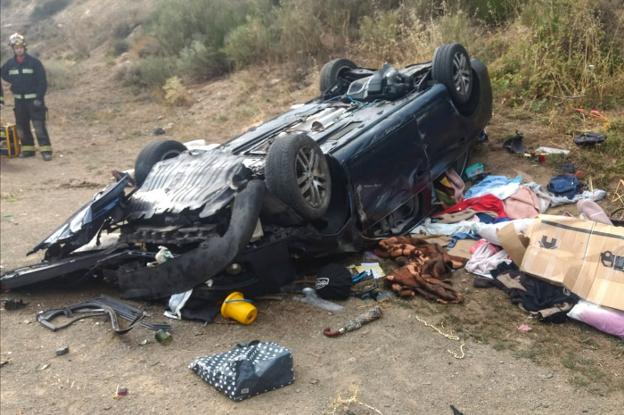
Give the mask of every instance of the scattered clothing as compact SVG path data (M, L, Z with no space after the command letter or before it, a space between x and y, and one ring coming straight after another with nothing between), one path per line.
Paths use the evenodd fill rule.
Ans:
M580 193L581 189L581 185L578 179L575 175L564 174L553 177L549 182L547 186L548 191L555 196L562 197L566 197L571 200L576 194Z
M595 201L599 201L606 197L607 192L605 190L597 189L593 191L587 190L581 193L577 194L571 199L565 197L561 197L553 195L551 202L551 207L554 207L566 204L575 203L581 200L587 199Z
M552 201L552 195L545 190L542 185L538 184L534 182L530 182L523 185L529 188L536 194L539 202L539 209L540 213L545 213L551 205Z
M471 232L458 232L452 235L452 239L449 242L446 247L447 249L451 249L456 245L457 241L466 239L479 240L479 235L478 235L473 231L469 231Z
M497 196L490 194L466 199L456 204L434 216L435 217L442 214L459 212L468 209L483 212L494 212L499 217L506 217L503 203Z
M619 337L624 340L624 312L610 308L597 305L580 299L579 302L568 312L567 316L571 318L589 325L605 333Z
M582 218L593 221L612 226L613 224L609 217L603 209L595 202L591 200L587 199L577 201L577 208L580 213Z
M510 218L506 217L496 217L496 215L490 212L479 212L475 214L479 218L479 222L488 224L495 223L505 222L511 220Z
M465 189L465 184L459 175L455 171L454 169L450 168L436 182L434 187L437 198L442 203L445 208L463 200L463 193Z
M511 263L509 264L501 264L491 272L497 286L508 294L513 304L518 304L521 308L542 321L556 323L561 323L565 321L567 312L579 301L579 297L571 293L563 287L554 285L539 279L528 276L519 270L516 264Z
M451 270L460 268L465 264L465 259L450 255L437 244L429 244L417 238L406 236L386 238L380 242L377 255L386 258L392 258L402 266L389 273L386 280L391 289L401 297L408 298L420 295L429 300L444 303L458 303L463 301L463 295L447 282L451 276Z
M601 143L605 141L606 135L594 132L585 132L580 134L579 134L574 137L574 143L581 146L588 145L593 145Z
M524 186L520 186L516 192L504 201L505 211L507 216L512 219L520 219L537 217L540 212L540 203L536 194L528 187Z
M489 243L485 243L478 247L465 265L466 270L474 274L487 278L492 278L490 272L498 267L498 265L502 263L511 263L511 259L508 258L507 252L494 245Z
M470 232L478 221L472 220L467 220L454 223L435 223L430 218L426 218L423 223L411 230L410 233L413 235L423 234L428 235L437 235L450 236L458 232Z
M286 348L274 342L265 342L256 340L246 344L238 344L228 352L197 358L188 367L205 381L234 401L241 401L259 394L289 385L294 382L293 358L291 352Z
M478 213L472 209L466 209L466 210L454 213L447 213L440 215L436 216L436 222L447 223L456 223L467 220L471 219Z
M525 233L530 225L534 222L534 219L518 219L510 221L502 222L493 224L479 223L474 223L473 228L474 232L478 234L482 238L495 245L501 246L501 242L498 236L498 230L504 227L508 224L513 224L516 233Z
M474 198L488 194L494 195L499 199L504 200L516 191L522 182L522 176L517 176L511 179L505 176L491 175L487 176L481 181L470 188L464 195L466 199Z

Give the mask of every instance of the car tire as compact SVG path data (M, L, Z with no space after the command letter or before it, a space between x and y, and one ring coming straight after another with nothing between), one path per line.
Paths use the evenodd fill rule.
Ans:
M478 59L474 58L470 60L473 71L473 79L475 80L472 95L470 99L466 104L459 107L460 113L473 119L475 124L484 128L492 117L493 97L491 83L486 65Z
M340 80L341 72L347 69L354 69L358 66L350 60L343 58L339 58L327 62L322 68L320 72L320 92L323 97L328 98L339 95L338 91L342 88L335 88ZM331 91L335 89L337 91Z
M135 162L135 168L134 177L137 187L140 187L144 182L152 168L157 162L178 156L180 153L186 150L186 146L178 141L172 140L166 140L162 141L154 141L145 146L139 154Z
M326 213L331 197L331 177L329 165L319 145L305 133L297 133L290 135L276 138L269 149L265 166L265 178L267 187L271 193L291 208L304 219L309 220L319 219Z
M457 43L445 44L437 48L434 53L432 67L432 79L446 86L453 101L457 105L461 105L467 103L471 97L474 81L474 77L470 62L470 58L467 52L463 46Z

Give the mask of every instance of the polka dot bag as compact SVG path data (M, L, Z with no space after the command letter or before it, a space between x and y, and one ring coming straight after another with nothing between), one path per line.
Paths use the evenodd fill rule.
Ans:
M249 398L258 394L283 387L294 382L293 359L290 351L277 343L256 340L246 344L239 344L228 352L197 358L188 366L205 381L223 393L232 400L239 401Z

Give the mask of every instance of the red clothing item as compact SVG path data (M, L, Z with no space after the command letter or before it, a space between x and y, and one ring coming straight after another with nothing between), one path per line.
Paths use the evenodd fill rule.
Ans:
M503 202L495 196L491 194L485 194L485 195L464 200L452 206L441 212L438 213L433 217L447 213L456 213L465 210L469 208L479 212L495 212L500 217L507 217L504 208Z

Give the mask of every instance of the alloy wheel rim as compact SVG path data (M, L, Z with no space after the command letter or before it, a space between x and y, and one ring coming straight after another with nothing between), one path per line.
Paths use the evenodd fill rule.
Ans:
M305 147L298 150L295 162L297 182L300 192L304 200L312 207L317 208L322 206L327 194L327 173L322 167L322 163L321 156L315 152L311 147Z
M470 88L471 82L471 68L468 59L465 54L458 52L453 55L453 80L455 89L459 94L463 96L467 96Z

